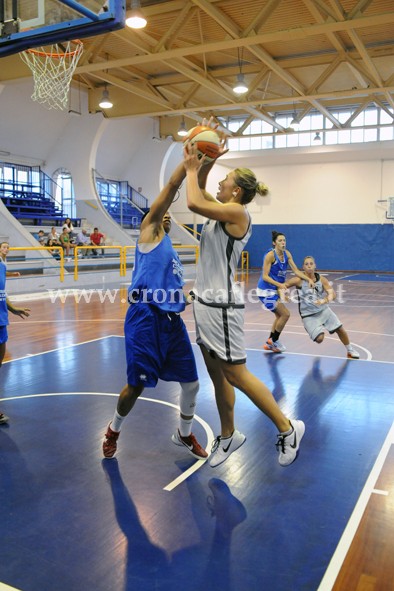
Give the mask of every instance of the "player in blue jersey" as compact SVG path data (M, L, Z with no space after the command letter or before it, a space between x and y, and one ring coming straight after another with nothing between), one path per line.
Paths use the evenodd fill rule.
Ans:
M185 297L183 291L183 270L182 265L168 235L171 228L171 217L168 210L185 176L185 169L182 162L172 174L167 184L153 203L148 213L143 217L135 255L135 264L129 294L129 307L125 321L125 338L127 365L127 383L120 394L114 416L107 429L103 444L103 453L105 458L113 458L117 448L117 440L124 420L145 388L156 386L158 379L180 382L180 425L176 433L172 435L172 440L176 445L183 446L189 454L198 459L205 459L208 454L198 442L191 431L199 385L194 355L186 328L180 314L185 309Z
M2 242L0 245L0 368L4 358L6 350L6 343L8 339L7 325L9 324L8 311L20 317L28 317L30 310L28 309L17 308L11 304L6 295L5 287L7 274L8 274L6 266L6 258L9 251L9 242ZM9 420L7 416L0 412L0 424L4 424Z
M286 248L286 239L284 234L273 230L272 235L273 247L265 254L263 264L262 273L259 279L257 287L257 294L265 309L274 313L275 317L269 337L264 345L264 349L277 353L283 352L287 349L279 340L280 335L284 328L290 316L288 308L284 305L283 300L285 301L285 292L287 288L286 277L286 272L289 267L298 278L305 280L312 286L312 281L303 273L298 269L294 262L292 255Z

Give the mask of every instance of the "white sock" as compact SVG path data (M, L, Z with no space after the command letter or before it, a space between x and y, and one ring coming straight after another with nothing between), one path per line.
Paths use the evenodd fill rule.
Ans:
M119 432L121 430L121 426L123 421L126 417L122 417L117 411L115 411L114 416L110 425L111 430L115 432Z
M186 420L181 417L180 416L180 421L179 430L182 437L186 437L190 435L191 434L193 419Z
M293 433L294 429L292 426L291 427L288 431L284 432L280 432L281 435L286 436L287 436Z
M347 345L346 346L347 351L352 351L353 348L351 344Z

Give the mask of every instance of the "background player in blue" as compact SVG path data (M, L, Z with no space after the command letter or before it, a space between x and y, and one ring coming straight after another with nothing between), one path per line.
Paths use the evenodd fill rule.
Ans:
M264 345L264 349L278 353L286 351L286 347L278 339L290 316L290 312L281 300L285 300L284 293L288 287L286 281L286 272L289 266L297 277L306 280L313 288L313 282L303 272L299 271L293 260L291 253L286 248L286 239L284 234L276 231L272 231L272 239L273 247L265 254L263 264L262 273L259 279L257 287L257 294L264 308L274 313L275 317L269 337Z
M180 163L142 221L135 256L135 264L129 294L129 307L125 321L125 340L127 364L127 384L120 394L114 416L107 429L103 444L103 453L105 458L113 458L117 448L117 440L124 420L145 388L156 386L158 379L180 382L180 426L176 433L172 435L172 442L183 447L196 459L205 459L208 454L197 441L191 431L199 386L195 360L187 330L180 316L185 307L185 297L183 291L183 270L182 265L168 235L171 227L171 217L167 211L185 177L184 164Z
M290 279L287 283L288 287L296 286L298 291L298 300L299 310L305 329L313 341L320 344L324 339L324 331L326 330L331 334L336 333L346 348L347 352L347 357L351 359L359 359L359 354L353 347L350 342L349 337L340 320L327 304L335 300L336 296L335 292L327 279L316 272L316 264L313 256L305 256L303 264L303 269L307 277L313 280L314 284L311 290L309 283L297 277Z
M2 365L6 350L6 343L8 339L7 325L9 324L8 311L20 317L28 317L30 310L28 309L17 308L13 306L7 297L5 289L7 272L6 265L6 257L9 251L9 246L8 242L2 242L0 245L0 367ZM7 416L0 412L0 424L4 424L9 420Z
M194 314L196 325L196 337L215 390L215 396L221 424L221 433L215 440L209 460L210 466L214 468L228 459L230 455L244 444L246 437L234 427L235 387L241 391L274 423L278 430L276 447L279 453L278 460L281 466L288 466L296 459L301 441L305 431L305 424L300 420L290 420L284 415L267 386L248 370L246 363L246 352L244 338L244 298L235 277L239 257L251 234L251 219L246 207L257 194L266 195L269 190L264 183L258 182L253 172L245 168L238 168L229 172L220 184L216 199L205 190L207 177L214 163L204 164L204 158L199 161L196 147L186 143L184 153L185 165L187 173L187 203L190 210L208 218L201 232L200 251L195 284L192 290ZM226 153L223 141L219 155ZM207 124L213 127L211 118Z

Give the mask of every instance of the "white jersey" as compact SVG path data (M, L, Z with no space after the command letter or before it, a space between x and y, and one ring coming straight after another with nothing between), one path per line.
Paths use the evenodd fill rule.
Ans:
M197 268L196 280L193 290L194 297L202 304L215 307L244 307L244 297L242 285L235 281L235 274L240 256L252 233L252 227L249 213L248 212L249 221L248 228L245 235L241 238L235 238L228 233L225 228L225 223L215 220L208 220L203 226L200 244L200 256Z

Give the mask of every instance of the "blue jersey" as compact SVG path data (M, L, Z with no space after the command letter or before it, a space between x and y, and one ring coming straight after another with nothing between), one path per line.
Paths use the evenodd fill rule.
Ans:
M288 257L286 252L284 250L284 257L283 262L280 260L275 250L276 249L271 249L265 253L264 258L268 253L273 251L275 260L271 267L269 274L270 278L279 283L285 283L286 273L288 266ZM264 290L275 290L278 288L276 286L263 280L262 274L258 282L258 288Z
M184 283L183 278L183 268L179 258L172 245L170 238L165 234L163 238L153 250L145 253L140 251L137 244L135 255L135 262L131 285L129 289L129 299L130 303L137 302L147 303L155 306L164 312L174 312L178 313L183 311L185 307L185 300L182 287Z
M5 290L6 278L6 266L0 257L0 326L5 326L9 324L8 315L8 311L6 301L6 294Z

